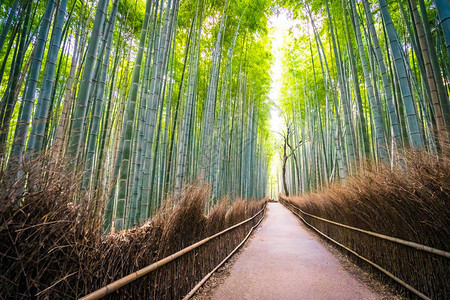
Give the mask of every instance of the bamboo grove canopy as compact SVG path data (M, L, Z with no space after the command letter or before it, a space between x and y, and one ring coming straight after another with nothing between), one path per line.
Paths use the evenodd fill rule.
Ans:
M168 194L180 192L186 184L194 180L209 181L213 190L212 204L222 197L263 198L266 193L269 149L264 146L269 138L268 122L269 103L266 95L270 85L270 44L268 39L267 18L271 14L269 1L218 2L214 1L104 0L56 0L42 1L19 0L1 2L0 70L1 118L1 169L14 171L18 180L27 176L20 168L23 163L49 152L54 162L67 164L68 170L81 172L80 192L98 202L99 207L104 206L105 230L127 228L141 223L154 214Z
M360 0L348 0L326 1L283 1L293 12L294 24L284 37L283 60L283 73L280 102L286 117L290 134L284 135L288 142L285 157L289 157L285 167L285 194L296 194L328 186L330 182L348 177L365 168L367 161L392 165L402 163L403 151L409 148L426 151L439 155L442 149L447 149L450 125L449 82L450 67L449 44L450 38L449 21L450 7L448 1L402 0Z
M274 133L270 131L270 111L273 104L269 96L272 59L268 19L282 10L289 11L294 24L284 34L282 92L279 100L288 128L284 135L284 158L285 192L296 194L318 188L351 175L368 160L392 165L398 161L403 150L408 147L439 153L448 137L450 122L449 88L450 10L446 0L370 0L297 1L235 0L212 1L208 0L4 0L0 5L0 165L3 172L12 172L18 181L24 182L17 193L27 193L26 172L21 168L23 164L46 155L52 164L65 164L68 171L80 174L80 197L87 197L96 203L97 213L104 215L104 230L129 228L141 224L156 212L168 195L180 193L188 183L198 180L209 183L212 189L211 205L223 198L262 198L267 194L269 166L279 148Z

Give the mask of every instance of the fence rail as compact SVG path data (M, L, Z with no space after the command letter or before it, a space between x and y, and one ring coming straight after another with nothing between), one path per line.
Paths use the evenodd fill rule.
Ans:
M152 264L113 282L104 287L97 290L79 299L81 300L90 300L99 299L138 279L146 275L164 265L180 257L218 237L253 220L265 210L267 205L266 203L263 208L253 216L220 232L213 235L191 245L179 251Z
M249 231L245 237L237 247L232 251L230 253L223 261L219 264L209 273L184 297L183 300L187 300L191 298L202 285L220 268L237 250L244 245L244 244L250 236L254 229L259 226L259 225L263 219L265 214L265 210L263 215L259 220Z
M324 222L328 223L359 232L385 240L386 240L403 245L408 246L415 249L434 254L447 258L450 258L450 253L442 250L437 249L420 244L384 235L350 226L325 219L308 213L293 205L280 197L280 202L294 214L298 217L308 226L325 238L371 265L407 289L417 296L422 299L431 299L431 298L422 293L384 268L337 241L327 235L309 223L298 213L293 210L295 209L302 214Z
M421 244L416 243L385 235L379 234L375 232L369 231L354 227L343 224L319 217L308 213L293 205L283 200L285 202L285 206L289 204L292 208L296 209L303 214L322 221L342 227L370 235L404 245L420 250L441 256L448 258L450 258L450 252L448 252Z

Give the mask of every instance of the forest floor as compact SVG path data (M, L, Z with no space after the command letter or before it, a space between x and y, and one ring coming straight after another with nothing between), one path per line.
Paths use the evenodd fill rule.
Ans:
M401 299L399 296L395 296L391 289L375 280L370 274L362 270L351 262L343 255L311 232L280 203L269 203L266 218L243 249L218 271L194 297L194 299Z

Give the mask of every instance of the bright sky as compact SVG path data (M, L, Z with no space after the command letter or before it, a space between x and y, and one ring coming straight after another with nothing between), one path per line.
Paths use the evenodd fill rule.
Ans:
M271 89L269 93L269 97L272 103L274 104L271 110L271 127L272 131L281 131L283 127L283 122L280 109L277 107L280 96L282 73L282 53L281 48L283 44L285 32L289 29L289 21L283 10L279 15L274 14L269 19L270 32L269 34L272 44L272 53L274 57L274 60L271 67L271 72L272 78Z
M278 14L274 13L269 19L269 23L270 31L269 35L272 43L272 53L274 57L274 60L271 67L271 76L272 78L271 89L269 93L269 98L273 104L270 115L270 121L271 129L276 139L279 139L280 135L276 132L282 133L284 126L281 111L278 106L281 93L282 65L283 54L281 50L284 40L284 36L289 29L289 28L293 26L293 22L286 11L282 9L280 9ZM269 192L273 198L277 198L278 193L277 184L278 176L281 169L281 160L279 151L276 151L276 154L271 163L269 178Z

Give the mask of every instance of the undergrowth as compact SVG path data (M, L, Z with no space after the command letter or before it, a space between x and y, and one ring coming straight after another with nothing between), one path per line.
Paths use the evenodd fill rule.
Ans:
M450 251L450 157L447 152L437 156L423 152L409 152L401 164L393 169L381 166L376 170L362 172L358 176L348 179L346 183L333 185L323 192L315 192L288 198L281 196L282 201L288 202L306 212L323 218L362 229L418 243L446 251ZM302 215L306 221L327 235L381 266L418 290L434 299L450 299L450 263L449 259L344 228L318 220L306 215ZM408 297L414 297L408 293Z
M41 161L36 161L23 166L21 180L16 180L15 172L0 174L0 299L75 299L89 293L211 235L252 216L263 207L265 200L258 201L238 200L231 204L225 199L213 207L209 214L205 215L205 204L210 196L209 187L199 184L189 187L180 195L167 200L167 205L143 226L106 235L101 235L102 221L102 203L92 200L91 195L83 195L79 188L78 175L64 173L67 168ZM183 297L195 284L221 261L242 239L259 218L235 229L122 288L107 297L115 299L177 299Z

